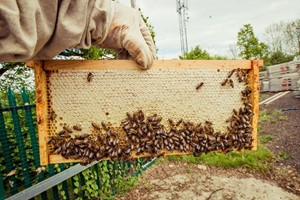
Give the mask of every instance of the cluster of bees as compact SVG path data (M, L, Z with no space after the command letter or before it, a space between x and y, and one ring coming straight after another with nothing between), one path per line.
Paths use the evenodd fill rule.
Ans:
M251 89L248 85L247 74L247 70L242 70L239 69L230 71L226 79L226 83L231 83L231 77L235 72L239 82L244 82L246 86L241 93L241 99L243 102L243 106L237 110L233 108L232 115L226 122L229 124L226 131L222 133L214 130L212 122L208 121L196 124L182 119L175 121L168 119L166 124L162 124L162 117L156 114L146 116L142 110L132 113L126 113L126 117L121 123L120 127L116 128L102 122L101 125L94 123L90 123L94 130L92 134L80 134L82 135L73 134L73 130L82 131L82 128L79 124L72 127L66 126L55 136L50 136L48 143L50 146L50 154L61 154L65 159L78 159L82 161L82 164L88 164L96 160L100 160L106 158L121 160L129 160L136 156L155 157L163 156L165 152L192 153L196 156L200 156L203 153L207 153L215 151L226 152L244 149L252 149L252 130L251 121L253 114L250 99Z
M234 69L230 71L227 77L221 84L222 86L229 85L233 88L234 88L234 84L232 78L231 78L234 73L236 72L236 76L239 82L244 82L246 86L248 83L247 74L248 74L247 70L241 70L239 67L238 69Z

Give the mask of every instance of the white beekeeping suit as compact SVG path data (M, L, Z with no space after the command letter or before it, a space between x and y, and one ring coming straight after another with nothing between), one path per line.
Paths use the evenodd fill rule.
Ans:
M143 68L149 68L156 57L154 44L149 30L143 21L139 12L131 8L119 4L110 0L25 0L1 0L0 5L0 62L9 62L24 61L32 59L51 59L60 52L67 48L88 48L92 45L96 45L102 48L112 49L121 55L128 54Z

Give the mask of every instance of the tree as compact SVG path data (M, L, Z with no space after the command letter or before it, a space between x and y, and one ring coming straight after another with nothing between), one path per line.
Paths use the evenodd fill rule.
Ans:
M4 63L0 63L0 83L1 81L0 88L0 92L2 91L6 91L9 86L16 89L20 89L22 86L29 88L27 89L32 89L33 87L33 74L32 69L25 67L25 63L23 62L14 62L16 63L10 62L6 62Z
M285 54L298 55L300 55L300 19L296 19L296 20L290 22L286 22L282 21L278 23L274 23L268 26L265 30L265 34L264 34L267 45L269 46L270 52L281 52Z
M259 59L263 58L266 54L268 50L268 46L264 43L263 42L259 42L258 38L255 37L252 26L249 24L247 24L243 26L238 33L238 37L237 46L238 46L240 51L239 56L244 59Z
M236 60L240 58L239 55L239 49L236 43L233 43L235 44L231 44L229 47L229 50L231 54L231 58L233 59L237 59Z
M287 24L286 31L287 38L287 42L290 44L292 49L294 49L295 56L296 55L300 55L300 19L298 19L296 20L291 22Z
M286 23L282 21L278 23L274 23L270 25L265 29L265 33L264 34L266 42L269 48L270 52L285 52L286 50L286 38L284 32L284 31L286 28Z
M294 57L294 55L290 55L286 54L281 51L276 51L278 52L272 52L269 57L270 60L268 61L270 62L269 65L274 65L278 64L292 61Z
M220 56L217 55L213 56L212 56L205 50L203 49L198 45L197 45L188 52L184 52L184 54L183 56L179 56L180 59L185 60L222 60L227 58Z

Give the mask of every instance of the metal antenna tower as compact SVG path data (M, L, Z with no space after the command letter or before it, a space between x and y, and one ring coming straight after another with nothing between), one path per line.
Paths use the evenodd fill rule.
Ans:
M187 10L188 12L188 4L187 0L176 0L177 5L177 9L179 22L180 42L181 42L181 52L183 56L184 52L187 52L188 50L187 34L187 30L186 23L187 23L189 18L188 15Z

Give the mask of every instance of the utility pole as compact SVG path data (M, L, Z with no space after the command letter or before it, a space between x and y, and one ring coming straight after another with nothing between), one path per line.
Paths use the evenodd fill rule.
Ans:
M180 34L181 52L183 56L184 54L184 52L188 52L187 31L186 23L187 23L189 18L188 17L188 12L187 14L188 8L188 4L187 0L176 0L177 5L177 9L179 22L179 30Z

